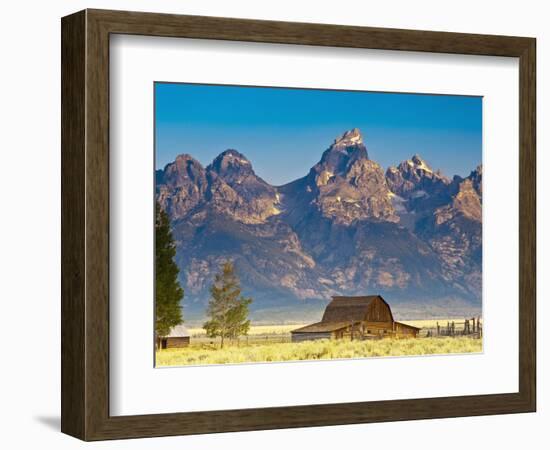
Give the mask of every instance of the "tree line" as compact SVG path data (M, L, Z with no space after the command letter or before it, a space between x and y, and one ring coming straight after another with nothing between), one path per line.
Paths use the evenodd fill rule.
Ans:
M184 297L184 290L178 281L179 269L174 260L176 253L176 246L172 235L169 216L157 202L155 220L155 324L156 346L160 347L159 343L161 338L168 335L172 328L184 322L181 306L181 302ZM215 338L220 337L222 349L227 339L235 339L241 335L246 335L250 329L249 309L252 299L242 296L240 282L235 272L234 264L230 261L226 261L222 265L210 289L210 298L207 310L208 320L202 325L208 337Z

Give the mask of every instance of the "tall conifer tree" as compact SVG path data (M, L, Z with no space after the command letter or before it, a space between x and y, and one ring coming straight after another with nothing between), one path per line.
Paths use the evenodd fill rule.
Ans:
M158 338L168 335L172 327L183 323L183 318L180 303L184 295L184 291L178 281L179 270L174 260L176 250L170 227L170 221L168 215L160 206L157 201L156 206L155 235L155 280L156 284L155 289L155 333Z

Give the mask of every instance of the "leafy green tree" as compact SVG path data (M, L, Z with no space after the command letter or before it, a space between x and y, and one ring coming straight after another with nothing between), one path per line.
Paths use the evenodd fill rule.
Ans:
M157 338L168 335L172 327L183 323L183 318L180 303L184 295L184 291L178 281L179 270L174 260L176 252L175 244L172 236L169 217L157 202L156 207L155 232L155 280L156 284L155 299L155 331Z
M214 284L210 288L211 297L207 311L210 320L204 323L203 327L209 337L221 337L221 348L223 348L225 339L235 339L240 335L246 335L250 327L250 320L248 320L249 306L253 299L243 297L241 294L240 282L235 272L233 263L228 261L222 265L221 272L216 275Z

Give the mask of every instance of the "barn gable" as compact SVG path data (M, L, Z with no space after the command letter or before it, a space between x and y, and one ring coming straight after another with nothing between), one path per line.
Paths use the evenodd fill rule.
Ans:
M353 297L337 296L327 305L321 322L344 322L351 323L364 321L366 320L374 322L394 322L390 307L380 295L374 295L370 296L363 296Z

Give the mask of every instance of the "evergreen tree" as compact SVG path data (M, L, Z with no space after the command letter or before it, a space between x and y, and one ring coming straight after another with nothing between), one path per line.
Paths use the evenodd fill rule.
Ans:
M232 262L227 262L223 264L221 272L216 275L214 284L210 288L211 297L207 311L210 320L204 323L203 327L209 337L221 337L221 348L223 348L225 338L235 339L240 335L244 335L248 333L250 326L250 320L248 320L249 306L253 299L243 297L241 294L240 282L234 271L234 266Z
M180 302L183 298L184 292L178 281L179 270L174 261L176 250L170 227L170 221L168 215L160 206L157 201L156 206L155 235L155 280L156 284L155 299L155 333L158 338L168 335L172 327L181 324L183 320Z

